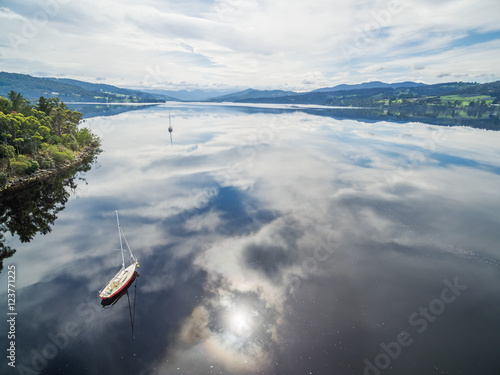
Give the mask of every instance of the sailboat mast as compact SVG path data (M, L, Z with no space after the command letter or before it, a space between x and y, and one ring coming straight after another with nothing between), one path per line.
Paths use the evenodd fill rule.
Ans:
M120 243L120 247L122 258L122 267L125 268L125 264L123 252L124 252L122 241L122 234L119 222L118 212L116 209L115 214L116 212L117 224L118 230Z
M130 254L131 258L134 262L137 262L137 260L134 256L131 249L123 232L122 230L122 235L128 250Z
M171 145L172 147L172 133L173 129L171 123L171 116L169 112L169 126L168 130L170 134Z

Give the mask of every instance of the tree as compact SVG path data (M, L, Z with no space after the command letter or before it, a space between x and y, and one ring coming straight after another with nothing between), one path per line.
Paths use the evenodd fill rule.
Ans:
M70 110L66 104L57 98L48 98L40 97L36 105L32 105L18 93L11 91L8 99L0 97L0 155L0 172L5 176L14 175L31 174L41 166L45 168L51 168L58 164L73 160L75 152L90 144L98 145L99 141L88 129L77 129L83 115L79 112Z
M10 159L15 157L15 150L13 146L5 144L1 144L0 147L0 158L3 158L7 160L7 168L10 168Z
M7 144L10 138L12 138L12 134L10 133L9 120L8 116L7 116L2 113L0 113L0 135L2 138L3 143Z
M94 138L93 134L86 128L83 128L78 132L77 137L78 144L81 146L86 146L90 144Z
M58 97L54 98L46 98L42 96L40 96L35 107L36 110L41 111L48 115L50 114L52 110L60 105Z
M64 134L72 134L74 137L78 131L77 126L80 122L82 118L82 114L79 112L70 110L64 102L59 102L56 97L58 106L54 107L51 111L52 125L58 136L60 137Z
M22 95L12 90L11 90L8 95L10 101L12 106L13 111L19 111L22 101Z
M40 132L36 132L32 137L32 139L34 147L34 153L36 154L38 153L38 149L39 143L40 145L44 138L38 133Z
M54 129L58 136L61 136L65 121L65 114L63 109L59 107L52 109L51 113L50 113L52 120L51 122Z
M19 93L12 90L11 90L8 96L10 100L12 108L12 112L13 111L29 115L31 110L30 102Z
M46 98L42 96L40 96L40 97L35 108L39 111L41 111L49 115L51 108L49 108L48 102Z
M17 149L18 154L22 153L21 152L21 148L24 143L24 139L22 138L15 138L14 141L13 141Z
M12 106L11 102L7 98L1 97L0 98L0 112L7 114L12 112Z

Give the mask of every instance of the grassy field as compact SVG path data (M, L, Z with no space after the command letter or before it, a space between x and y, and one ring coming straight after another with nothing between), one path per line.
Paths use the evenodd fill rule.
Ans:
M445 102L455 101L461 102L461 106L468 106L471 102L475 102L484 101L486 105L490 105L494 100L495 98L492 97L487 95L468 96L456 95L449 95L447 96L441 96L440 99Z

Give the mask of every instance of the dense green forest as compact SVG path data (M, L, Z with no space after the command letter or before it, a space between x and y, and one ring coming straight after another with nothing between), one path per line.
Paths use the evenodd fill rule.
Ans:
M164 102L167 100L178 100L164 95L147 93L135 90L119 88L111 85L99 84L95 84L69 79L45 78L34 77L24 74L0 72L0 96L6 97L11 90L19 91L25 98L36 101L40 96L49 97L57 97L68 102L90 102L113 103L139 103Z
M33 105L18 92L12 91L8 94L8 98L0 97L0 188L5 185L9 178L23 176L32 174L39 169L51 169L74 160L75 156L85 148L89 146L98 147L100 140L86 128L77 128L83 116L80 112L70 110L65 103L56 98L50 98L40 97Z
M483 84L460 82L404 87L382 87L328 91L315 91L290 95L284 95L277 97L260 97L234 98L234 102L304 104L316 104L332 106L376 107L389 106L442 106L450 108L481 107L489 107L500 102L500 81Z

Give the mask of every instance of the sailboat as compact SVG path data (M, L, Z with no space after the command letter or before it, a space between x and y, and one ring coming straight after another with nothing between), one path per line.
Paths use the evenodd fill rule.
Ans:
M168 130L170 134L171 145L172 147L172 135L173 129L171 123L171 117L169 113L169 126Z
M120 299L126 294L127 296L129 312L132 332L132 339L135 340L134 326L135 320L135 311L137 296L137 282L139 275L137 272L135 272L131 282L120 292L116 294L111 298L106 299L102 299L101 304L104 308L108 308L117 304ZM132 306L129 293L129 289L134 284L133 304L133 308Z
M118 272L99 293L99 296L103 299L110 299L117 295L128 286L132 283L136 276L136 268L140 267L137 260L134 256L129 246L119 222L118 211L115 211L116 215L120 245L120 249L122 257L122 267ZM125 267L124 251L128 251L132 260L131 264ZM123 249L123 243L122 238L124 241L128 250Z

